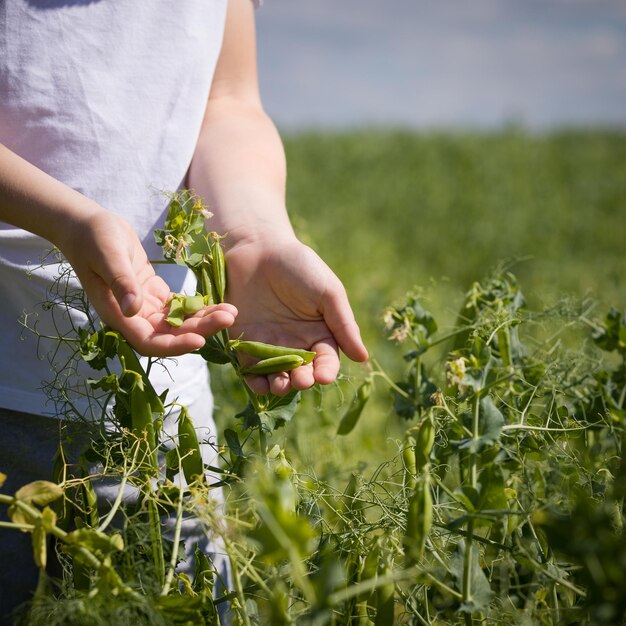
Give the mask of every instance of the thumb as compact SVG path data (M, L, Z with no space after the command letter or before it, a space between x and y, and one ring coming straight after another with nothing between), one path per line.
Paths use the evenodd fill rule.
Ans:
M112 293L124 316L131 317L139 312L143 303L143 290L138 277L137 266L149 265L147 258L139 260L139 264L133 258L130 254L120 254L112 257L108 256L96 271Z
M123 276L118 278L112 283L111 288L114 296L118 303L123 314L127 317L132 317L140 311L143 301L141 288L135 279L134 281L131 276Z

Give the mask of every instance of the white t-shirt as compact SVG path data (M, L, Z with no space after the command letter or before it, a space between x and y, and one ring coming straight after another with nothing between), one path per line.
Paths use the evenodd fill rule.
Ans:
M151 260L162 257L153 240L153 229L161 225L169 202L163 191L176 191L183 182L193 154L223 36L227 0L0 0L0 141L16 153L54 177L124 217L133 225ZM0 222L0 407L45 415L55 414L55 406L48 401L41 384L54 378L55 370L63 372L67 352L52 341L38 338L18 324L24 313L39 312L26 318L44 335L64 333L69 325L63 315L52 316L37 306L46 299L57 268L39 268L42 255L52 247L46 240ZM182 403L191 402L208 383L204 364L197 355L184 355L171 364L158 387L169 387ZM164 272L173 292L194 288L180 268L165 266ZM78 326L85 321L79 316L74 316Z

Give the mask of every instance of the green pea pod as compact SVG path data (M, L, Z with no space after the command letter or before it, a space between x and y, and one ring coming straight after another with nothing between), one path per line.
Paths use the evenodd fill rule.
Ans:
M317 353L302 349L293 348L265 343L256 341L252 341L230 340L229 347L239 352L262 359L293 355L300 356L305 364L311 363Z
M300 366L304 363L304 359L297 355L285 355L264 359L249 367L242 368L240 372L244 375L264 375L292 370Z
M434 421L430 415L420 426L415 436L415 453L417 470L420 470L426 466L430 461L430 455L434 443L435 435L435 428Z
M433 518L433 504L430 483L430 478L427 473L416 483L414 491L409 500L408 506L406 528L404 543L406 550L407 559L409 564L415 564L423 555L425 542L431 530Z
M139 455L138 457L143 465L143 471L151 472L158 466L156 445L153 421L153 415L150 392L146 390L141 376L137 374L137 379L130 391L131 429L132 433L141 440Z
M389 626L394 624L394 604L395 586L393 582L387 582L377 587L375 605L376 611L375 626ZM386 577L393 574L391 567L384 567L378 574Z
M194 553L195 571L193 581L193 590L198 593L206 592L209 597L212 595L214 584L215 573L214 568L204 552L200 548L196 546Z
M213 279L213 283L216 294L216 302L220 303L224 302L226 287L226 265L224 253L218 237L211 244Z
M91 481L87 478L82 484L85 503L85 507L89 525L93 527L97 527L99 523L98 504L97 495Z
M372 384L371 377L367 377L359 387L351 403L339 424L337 431L337 435L346 435L350 433L356 425L367 402L371 394Z
M188 483L198 480L204 483L204 467L197 435L192 421L189 416L187 409L182 406L178 422L178 449L185 478Z
M178 327L182 326L185 316L184 306L183 301L181 297L176 295L171 300L169 304L169 310L168 314L166 318L167 323L174 327Z
M201 267L200 273L197 276L199 283L199 288L202 294L206 299L205 305L215 304L216 302L214 293L215 291L211 277L212 271L210 262L204 261Z
M146 391L142 378L139 374L135 373L136 378L129 392L130 393L131 427L132 433L138 436L143 435L146 430L148 425L152 422L152 407L150 401L149 395Z
M162 401L155 391L140 363L138 358L134 351L126 341L120 341L118 345L118 355L124 371L122 378L124 382L123 388L128 393L129 399L128 409L130 414L130 431L138 438L138 455L141 473L154 476L159 470L155 428L162 420L164 409Z
M415 439L409 434L410 430L405 436L404 445L402 452L404 468L404 486L407 491L411 491L415 490L417 469L415 451Z
M161 587L165 584L165 560L163 546L161 527L161 519L158 506L154 499L150 498L147 501L147 505L150 533L150 542L152 549L152 555L154 567L154 571L158 582Z
M41 520L36 520L31 535L33 554L33 556L36 566L41 569L45 569L47 562L47 537Z
M183 310L185 315L192 315L200 311L205 305L203 295L199 295L191 296L188 295L183 297Z

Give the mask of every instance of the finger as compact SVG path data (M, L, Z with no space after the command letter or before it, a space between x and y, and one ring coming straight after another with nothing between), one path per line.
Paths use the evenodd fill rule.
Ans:
M326 323L342 351L352 360L359 362L367 361L368 352L361 338L360 331L351 308L349 304L345 290L341 284L334 291L329 293L326 297L322 311Z
M201 335L194 333L187 333L178 336L159 333L152 328L146 333L144 329L132 330L125 330L122 334L131 346L140 354L144 356L159 357L176 357L199 349L204 346L206 339Z
M193 316L187 317L183 322L182 326L177 328L173 328L166 322L168 328L164 328L164 332L168 332L176 336L187 333L194 333L206 337L213 335L232 326L234 323L236 315L236 309L231 306L223 307L217 304L213 310L201 312Z
M314 385L316 381L315 380L313 364L311 363L297 368L291 371L290 375L292 388L299 390L303 390L308 389Z
M268 379L264 376L245 376L245 381L248 386L255 394L260 395L264 395L268 393L270 388Z
M209 306L202 309L193 315L186 316L181 327L173 328L168 325L173 334L179 334L185 332L192 332L206 336L210 336L224 329L229 328L233 325L238 312L235 306L228 304L218 304Z
M271 393L278 396L284 396L291 390L291 380L288 372L280 372L268 376L269 386Z
M340 369L340 364L338 350L335 340L327 339L314 344L312 348L316 353L313 363L313 374L315 382L322 384L329 384L335 381Z
M142 280L150 280L150 274L155 274L147 259L139 259L139 271L136 263L134 266L132 259L126 255L122 254L115 257L112 262L108 260L100 265L96 270L102 279L109 287L123 314L128 317L135 315L140 311L143 304L143 297Z
M159 322L155 324L155 319L148 319L138 316L124 319L117 328L134 349L144 356L164 357L169 356L178 356L199 349L204 346L207 337L231 326L235 318L231 311L218 309L202 318L186 320L181 328L173 328L165 321L162 314L158 314Z

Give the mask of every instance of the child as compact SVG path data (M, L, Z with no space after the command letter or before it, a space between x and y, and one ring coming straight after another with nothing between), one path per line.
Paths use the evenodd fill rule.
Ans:
M178 356L177 363L164 383L185 405L204 404L209 390L205 365L189 353L203 344L205 337L227 327L234 336L316 350L315 362L289 372L250 378L249 385L258 393L284 393L334 381L339 369L339 349L358 362L368 358L341 282L313 251L296 239L285 210L285 162L280 138L261 106L256 76L254 9L251 0L191 0L187 2L119 0L4 0L0 9L0 201L0 322L2 326L0 360L0 468L10 479L3 492L47 474L56 443L53 411L40 387L50 376L50 360L62 357L38 354L35 338L21 328L16 320L46 298L53 270L38 266L39 258L54 244L67 257L100 319L121 332L138 352L147 356ZM163 307L171 291L185 291L187 277L169 268L157 274L148 261L159 257L151 233L162 223L168 204L160 190L170 191L187 186L206 201L213 214L209 229L227 234L228 304L207 307L175 330L164 322ZM30 546L17 546L15 531L2 530L0 537L0 614L4 615L33 589Z

